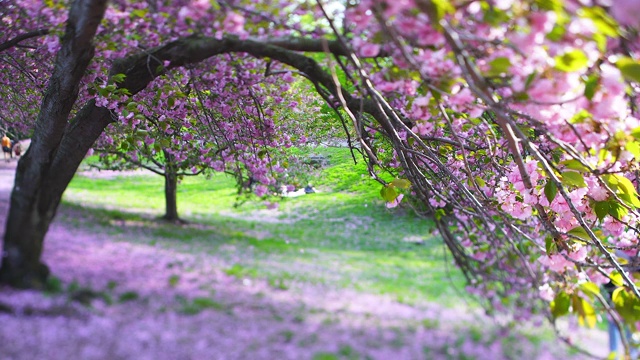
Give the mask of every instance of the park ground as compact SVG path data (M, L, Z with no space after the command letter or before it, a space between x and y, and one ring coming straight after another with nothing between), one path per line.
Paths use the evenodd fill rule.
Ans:
M404 214L392 214L369 197L364 205L379 209L368 218L350 208L329 213L322 203L349 203L348 198L319 193L312 212L294 201L270 212L259 206L219 209L218 199L206 199L196 207L183 213L191 222L180 226L157 222L158 210L143 210L161 199L131 198L131 207L123 200L109 201L118 189L106 189L102 196L92 185L96 181L131 184L131 180L108 173L77 175L46 238L44 257L54 276L46 292L20 291L0 286L0 359L392 359L580 359L588 357L554 340L551 329L528 324L512 329L484 315L464 293L460 275L451 267L435 237L422 236L424 229ZM602 358L606 355L606 335L600 330L578 330L568 326L573 339ZM3 233L16 162L0 163L0 217ZM377 224L397 223L409 232L392 239ZM136 185L157 187L161 182L144 183L154 176L133 173ZM179 199L189 199L187 183ZM367 240L355 240L368 230ZM197 192L193 199L211 196ZM388 223L386 217L397 216Z

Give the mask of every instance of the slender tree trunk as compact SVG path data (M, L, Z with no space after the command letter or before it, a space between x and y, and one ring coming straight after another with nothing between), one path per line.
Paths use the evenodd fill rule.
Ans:
M174 162L173 161L173 155L169 154L165 149L164 153L165 161L165 170L164 174L165 180L165 215L162 217L166 220L174 222L180 221L177 209L177 170Z
M0 282L19 287L41 287L48 276L48 268L40 262L44 237L54 216L63 192L83 157L106 125L100 127L102 122L109 118L107 110L95 108L92 103L80 112L76 121L68 124L68 117L78 95L79 83L94 54L92 40L106 9L106 0L76 0L71 6L65 34L55 62L55 68L45 92L29 149L19 161L6 227L0 271Z

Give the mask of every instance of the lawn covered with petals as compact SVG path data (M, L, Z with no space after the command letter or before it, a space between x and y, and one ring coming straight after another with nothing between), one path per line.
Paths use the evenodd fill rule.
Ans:
M405 209L387 210L379 196L379 185L369 180L362 164L353 167L345 150L324 150L330 165L311 179L319 193L281 200L278 210L266 210L258 199L236 208L237 194L233 179L223 176L184 178L178 189L179 214L189 223L178 225L158 221L163 209L162 178L147 173L81 173L75 178L65 196L64 203L46 239L44 257L54 275L46 292L21 291L0 287L0 355L2 359L462 359L545 359L584 358L580 353L554 342L550 329L525 326L519 328L503 327L483 314L464 293L463 277L453 266L437 236L432 234L432 222L415 216ZM0 216L6 218L9 189L0 187ZM582 341L602 344L606 339L598 332L580 334ZM12 169L2 168L0 173L6 180Z

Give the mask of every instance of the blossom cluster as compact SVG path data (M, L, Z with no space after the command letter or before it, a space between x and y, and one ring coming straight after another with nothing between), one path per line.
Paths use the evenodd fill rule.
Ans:
M377 129L410 150L394 149L421 172L398 166L397 174L413 180L413 193L441 225L441 232L460 266L471 275L474 292L486 298L491 308L517 307L519 314L550 310L536 299L551 301L550 316L560 316L558 305L565 295L596 306L599 300L585 289L612 281L634 298L640 296L625 262L639 256L637 178L640 138L637 108L638 54L637 20L628 16L638 5L631 0L602 5L598 2L475 1L463 2L363 1L346 12L353 31L359 39L356 50L363 56L375 56L380 50L389 53L393 65L378 67L374 61L363 65L376 87L395 107L404 120L396 125L400 137L381 127ZM636 315L626 315L621 299L616 308L629 323L638 320ZM582 321L592 315L585 307L572 307Z

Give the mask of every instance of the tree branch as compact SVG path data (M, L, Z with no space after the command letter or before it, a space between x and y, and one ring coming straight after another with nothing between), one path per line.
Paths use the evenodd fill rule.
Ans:
M45 28L40 29L21 34L1 44L0 45L0 52L4 51L13 47L17 45L21 42L28 39L41 36L48 35L50 32L50 30Z
M337 40L316 39L296 37L283 37L281 38L274 38L266 40L252 39L252 40L280 47L288 50L304 52L326 52L327 48L330 53L337 56L350 56L351 50L344 46L344 44ZM374 57L387 57L391 54L382 50ZM326 43L326 49L324 44L322 43Z

